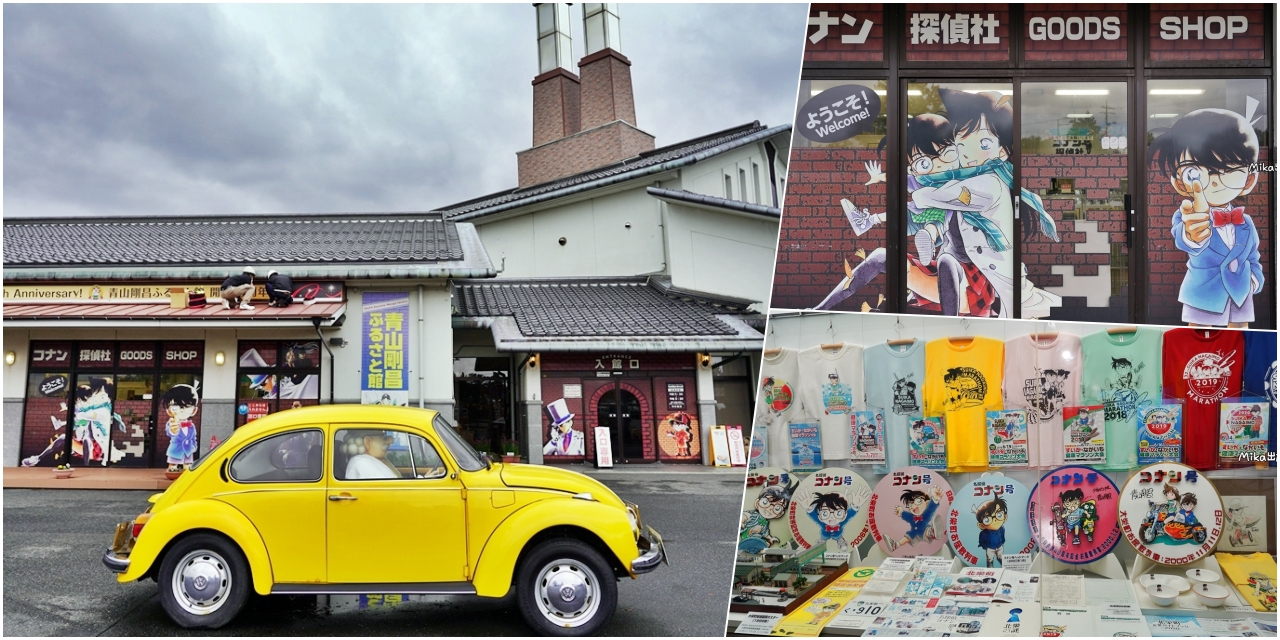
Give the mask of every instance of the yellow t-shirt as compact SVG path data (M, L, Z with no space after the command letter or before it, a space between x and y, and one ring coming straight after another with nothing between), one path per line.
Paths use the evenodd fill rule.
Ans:
M925 415L944 417L948 471L985 471L988 467L988 456L985 411L1002 409L1003 342L985 336L969 339L940 338L927 343L924 388Z

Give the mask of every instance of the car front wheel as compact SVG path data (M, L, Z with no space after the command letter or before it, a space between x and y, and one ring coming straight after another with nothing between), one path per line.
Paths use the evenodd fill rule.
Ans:
M247 600L250 580L249 570L244 556L234 544L221 537L209 534L196 534L178 541L166 554L160 568L158 579L161 603L165 611L176 623L185 628L220 628L232 620L239 612Z
M544 542L534 549L521 566L517 580L517 594L522 616L541 635L572 636L594 635L613 615L617 600L616 579L604 558L594 548L579 540L564 538Z

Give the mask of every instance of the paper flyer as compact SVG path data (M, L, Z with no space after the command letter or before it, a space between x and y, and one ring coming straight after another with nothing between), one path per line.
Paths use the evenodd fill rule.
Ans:
M775 613L750 612L746 614L746 619L739 624L735 631L736 634L769 636L771 634L775 626L782 618L783 614Z
M994 467L1026 465L1028 461L1028 447L1027 414L1025 410L1013 409L1014 410L992 411L986 412L986 425L989 455L989 464Z
M1207 635L1194 616L1178 616L1146 615L1147 628L1153 637L1178 637L1201 636Z
M1041 637L1092 637L1097 635L1094 628L1093 614L1086 608L1050 608L1046 606L1042 611L1041 620Z
M927 417L915 416L910 419L910 431L909 436L911 465L940 470L946 468L945 428L941 417Z
M1203 618L1198 620L1204 632L1208 635L1215 637L1258 637L1262 635L1261 631L1249 618L1223 619Z
M1229 398L1222 401L1220 405L1219 440L1219 458L1224 463L1252 463L1256 461L1265 461L1268 441L1270 403L1264 398Z
M1039 635L1041 627L1041 608L1039 604L1033 601L1014 603L992 603L989 607L981 629L982 635L997 637L1034 637Z
M1143 404L1138 411L1138 465L1145 465L1160 462L1177 462L1182 460L1182 403L1170 403L1168 404Z
M917 559L912 557L886 557L879 566L879 569L899 571L910 571L915 565Z
M1132 606L1130 611L1117 612L1116 610L1105 607L1094 607L1096 618L1095 631L1102 637L1149 637L1150 633L1140 610L1136 606Z
M851 440L853 444L851 454L851 461L858 462L885 462L884 436L884 421L883 412L876 410L871 411L854 411L851 415Z
M1005 569L999 580L997 591L993 598L994 602L1014 603L1019 602L1039 602L1039 584L1040 576L1036 574L1031 574Z
M1087 405L1063 407L1063 428L1064 460L1067 464L1076 463L1101 463L1106 461L1104 418L1105 405Z
M958 575L951 587L945 592L947 596L980 599L989 599L995 595L1003 569L996 569L972 567L965 567Z
M767 426L762 424L753 425L750 448L748 467L751 470L767 466Z
M834 581L808 601L805 606L793 612L778 622L774 629L774 635L817 637L823 628L843 610L847 604L857 596L868 580L867 576L853 577L858 571L850 571Z
M823 466L821 451L820 426L816 423L793 423L789 425L790 435L792 466L792 472L807 472L820 470Z
M827 628L847 630L864 630L868 628L874 619L882 615L891 602L891 598L887 596L868 596L864 590L839 613L835 618L828 622Z
M1083 576L1073 575L1046 574L1041 576L1041 602L1045 607L1068 608L1080 608L1087 606L1087 597L1085 593Z

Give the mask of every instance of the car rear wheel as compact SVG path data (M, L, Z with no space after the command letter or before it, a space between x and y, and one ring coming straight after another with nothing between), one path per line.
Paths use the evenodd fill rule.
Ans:
M517 594L522 616L540 635L573 636L594 635L613 615L617 600L616 578L605 559L590 545L575 539L561 538L542 543L531 552L521 566L517 580Z
M196 534L176 542L164 557L157 579L162 607L176 623L185 628L220 628L232 620L245 604L249 591L250 575L245 557L234 544L219 536L208 534Z

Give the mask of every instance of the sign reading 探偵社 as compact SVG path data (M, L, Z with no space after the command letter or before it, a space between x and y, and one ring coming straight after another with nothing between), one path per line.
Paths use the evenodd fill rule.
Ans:
M362 339L361 404L383 404L397 406L408 406L408 375L406 354L409 348L407 331L408 321L409 294L405 292L365 292L362 299Z

